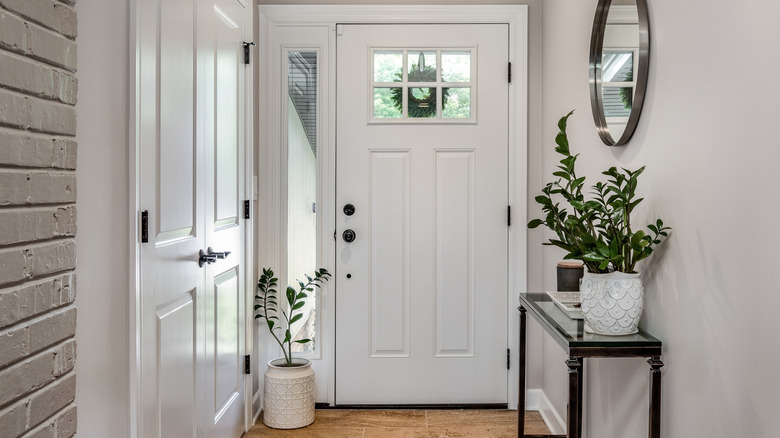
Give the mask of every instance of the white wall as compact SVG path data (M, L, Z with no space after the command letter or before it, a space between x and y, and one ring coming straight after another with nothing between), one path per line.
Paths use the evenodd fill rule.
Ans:
M647 298L642 326L664 341L662 437L775 437L780 424L780 381L772 371L780 359L780 343L774 335L780 298L772 273L777 270L775 248L780 239L777 217L780 212L780 197L774 193L780 181L776 166L780 159L780 147L775 128L780 118L779 59L778 54L780 4L772 0L756 0L752 2L648 0L651 24L651 53L648 95L636 134L627 146L611 149L599 143L589 110L587 56L590 28L597 0L545 0L543 12L543 136L541 165L548 176L558 160L552 149L557 118L576 108L569 131L573 151L582 153L579 172L593 178L612 164L632 168L648 165L638 187L645 200L637 217L648 221L661 216L674 232L652 259L641 263ZM647 365L641 360L593 360L588 363L587 436L599 438L643 437L647 432ZM565 410L566 373L559 347L547 339L544 344L544 390L562 414ZM537 252L545 261L544 287L555 286L554 265L561 255L556 249L538 247Z
M131 224L127 206L127 101L126 96L127 68L126 1L80 0L77 4L79 23L78 120L78 210L77 261L78 293L76 301L78 312L76 339L78 349L76 399L78 410L78 435L84 437L127 436L128 378L128 248L127 244L128 228Z

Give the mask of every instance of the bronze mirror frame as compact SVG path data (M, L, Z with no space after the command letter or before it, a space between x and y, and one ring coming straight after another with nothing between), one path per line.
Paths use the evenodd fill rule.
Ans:
M649 24L646 0L635 0L638 14L639 41L638 60L635 72L635 85L631 108L627 124L619 138L615 140L609 130L603 108L602 83L602 62L604 37L609 13L612 0L599 0L596 10L591 37L589 63L591 106L594 120L599 137L607 146L621 146L626 144L633 135L641 113L646 89L648 72L650 43L649 38Z

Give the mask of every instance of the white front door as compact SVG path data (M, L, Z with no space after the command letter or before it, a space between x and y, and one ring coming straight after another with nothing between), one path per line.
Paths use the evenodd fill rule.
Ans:
M140 245L140 308L137 318L140 323L139 436L164 438L239 437L244 430L243 357L244 344L243 225L238 213L243 193L243 166L239 165L243 155L243 54L242 46L244 7L236 0L139 0L136 5L138 13L139 83L138 93L139 183L139 202L149 222ZM230 251L228 258L200 266L198 253L210 247L217 252Z
M507 403L507 362L508 168L508 25L477 24L473 25L341 25L337 32L337 139L336 404L426 404ZM353 215L341 210L348 203L354 207Z

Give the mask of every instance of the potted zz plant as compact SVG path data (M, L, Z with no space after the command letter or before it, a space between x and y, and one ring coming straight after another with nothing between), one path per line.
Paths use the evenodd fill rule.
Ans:
M255 319L264 319L271 335L282 349L283 357L269 361L264 381L264 424L271 428L282 429L293 429L307 426L314 422L315 395L314 372L308 359L292 357L292 343L304 344L312 342L311 338L294 340L290 328L292 324L303 318L302 308L308 295L330 278L329 272L325 269L316 270L313 277L306 275L306 283L299 281L297 290L289 285L284 294L286 305L278 297L278 280L272 270L264 268L258 283L258 292L255 298Z
M565 259L581 260L586 268L580 288L585 331L592 333L612 335L636 334L643 307L643 290L640 274L634 271L638 262L648 257L667 235L670 229L659 219L653 224L647 225L648 232L632 229L631 213L644 198L636 198L638 178L644 170L644 166L635 171L613 167L603 172L608 180L591 185L590 200L584 197L585 177L577 177L575 166L578 155L571 155L566 131L567 121L573 111L558 121L560 131L556 137L556 152L563 156L557 170L552 174L558 179L546 184L535 200L541 205L545 218L529 221L528 228L544 225L556 234L545 244L560 247L567 252Z

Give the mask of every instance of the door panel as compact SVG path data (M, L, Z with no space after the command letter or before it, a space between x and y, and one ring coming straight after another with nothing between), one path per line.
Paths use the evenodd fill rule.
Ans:
M140 338L141 362L140 377L141 405L139 437L195 437L197 428L197 404L202 386L199 380L199 355L202 349L198 347L201 314L200 307L204 289L203 271L197 265L197 255L204 242L203 202L198 187L202 161L202 149L195 140L196 111L194 90L196 42L194 38L195 18L194 2L182 0L171 1L143 0L138 2L140 83L139 90L140 204L149 214L149 242L141 244Z
M157 78L164 87L160 87L158 104L161 117L156 128L159 136L157 177L159 181L158 204L158 215L160 240L168 240L193 234L196 196L194 182L196 147L194 137L195 104L193 95L195 75L194 53L195 49L194 18L194 2L190 0L167 0L156 3L160 10L159 59Z
M214 286L216 303L214 315L215 323L215 396L215 412L219 413L227 405L234 393L238 393L240 389L240 376L239 372L240 334L236 329L237 323L241 318L240 311L240 304L239 283L236 269L232 269L216 277Z
M369 191L371 220L370 235L370 248L381 248L381 251L370 252L370 260L370 357L408 357L410 352L410 271L409 266L410 234L410 151L381 151L370 151L371 182Z
M435 357L474 357L474 261L473 257L474 239L475 155L477 151L471 150L456 151L440 150L435 151L435 203L436 207L435 222L435 320L436 334Z
M243 32L244 8L238 0L217 0L208 2L207 14L210 22L207 47L213 56L207 57L204 74L204 95L206 99L203 114L207 117L205 135L206 156L213 158L206 168L207 206L206 212L207 240L215 252L230 252L226 257L206 267L206 314L211 316L205 326L206 395L210 420L206 426L206 437L239 437L243 431L244 417L243 349L244 343L245 311L243 273L243 246L244 224L239 218L239 209L244 195L242 187L243 175L243 137L244 97Z
M507 225L508 185L508 25L343 25L337 40L337 214L336 325L336 403L341 404L405 404L506 403L508 395L506 362L507 332L508 229ZM358 236L351 244L339 236L348 227ZM339 211L347 202L355 205L355 214L348 217ZM373 75L372 60L377 58L386 71ZM393 94L402 101L402 110L394 106ZM440 71L442 63L451 70Z
M196 373L194 358L195 332L196 317L192 291L179 300L157 311L158 346L157 351L159 359L160 411L158 412L162 437L195 437L196 423L196 385L194 385Z
M239 96L237 92L240 83L243 79L241 74L243 67L240 63L239 56L242 39L241 28L235 20L241 18L239 5L234 0L235 6L228 2L216 2L213 11L215 17L216 35L216 62L214 86L216 91L216 151L216 164L217 168L215 193L216 225L238 224L238 197L239 185L238 172L239 138Z
M238 0L181 0L139 0L137 4L139 29L139 79L140 205L149 212L149 242L141 244L140 354L141 358L139 436L164 438L195 437L239 437L245 428L243 362L244 338L243 225L239 219L243 176L239 165L243 152L243 59L242 52L244 8ZM230 251L228 258L200 267L198 261L199 250Z

